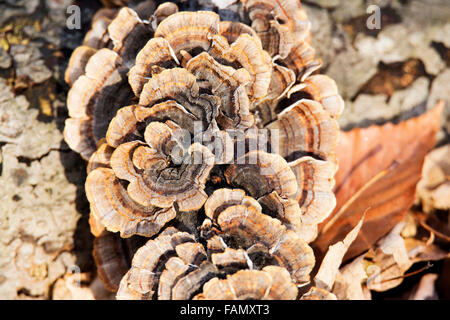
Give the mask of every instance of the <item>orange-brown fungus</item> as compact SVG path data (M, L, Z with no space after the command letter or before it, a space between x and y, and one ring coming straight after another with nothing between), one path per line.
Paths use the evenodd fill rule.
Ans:
M309 244L317 235L317 225L328 217L336 203L333 191L335 173L337 166L336 149L339 130L337 120L343 109L343 103L334 81L327 76L316 74L321 64L310 44L310 24L299 0L242 0L232 5L249 21L224 21L213 11L184 11L187 6L183 1L166 2L156 7L153 1L104 0L107 7L96 14L81 46L74 51L65 74L65 80L71 87L67 100L69 114L64 131L66 143L89 163L85 188L91 209L89 223L95 236L94 255L100 277L108 289L116 292L117 299L300 299L298 286L308 284L315 262L314 253ZM331 293L313 287L302 297L310 299L334 298Z

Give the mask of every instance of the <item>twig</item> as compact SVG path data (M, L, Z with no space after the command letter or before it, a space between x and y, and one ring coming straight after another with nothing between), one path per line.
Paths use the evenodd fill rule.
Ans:
M405 274L401 276L399 276L392 278L383 280L377 283L382 283L405 278L408 277L418 274L432 267L433 265L429 262L427 262L427 265L420 269L410 273Z
M414 216L423 228L430 232L434 233L437 236L449 242L450 242L450 237L438 231L437 231L433 228L425 223L425 221L424 217L420 213L416 213Z

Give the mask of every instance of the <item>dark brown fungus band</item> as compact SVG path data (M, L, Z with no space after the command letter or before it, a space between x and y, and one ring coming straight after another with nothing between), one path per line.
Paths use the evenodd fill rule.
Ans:
M100 236L95 238L93 246L93 254L94 260L97 266L97 273L109 291L115 292L118 290L121 279L131 267L131 261L135 253L145 242L145 238L137 236L125 239L121 238L118 234L104 231Z
M298 231L302 223L302 212L299 205L298 201L294 199L290 198L282 198L275 190L273 192L262 197L258 199L258 201L262 207L262 211L267 214L280 220L287 228L291 230Z
M64 132L65 140L72 149L80 153L84 158L88 159L97 148L97 143L103 138L110 121L117 110L127 104L131 97L131 92L126 83L126 68L122 67L122 58L116 53L108 49L101 49L92 56L86 66L85 74L77 78L68 94L67 103L70 118L66 120Z
M89 60L97 51L97 50L89 46L82 45L76 48L72 54L71 58L70 58L66 73L65 74L65 79L66 83L72 86L76 79L77 79L84 74L86 66Z
M337 161L335 157L339 130L337 120L343 109L343 103L334 81L327 76L316 74L321 65L310 43L310 24L299 0L242 0L231 5L241 13L242 21L224 21L213 11L180 12L187 4L178 1L166 2L156 6L152 0L105 0L106 8L99 10L92 19L92 25L81 46L74 50L64 77L70 88L67 100L69 116L65 123L64 136L68 146L88 161L85 189L91 210L89 221L92 233L96 236L94 254L100 277L108 289L116 291L119 299L296 299L298 294L297 286L307 284L315 262L314 253L308 244L316 238L318 224L328 217L336 203L333 191ZM332 295L313 288L303 298L325 298ZM134 239L146 239L146 243L136 250L140 244Z
M208 199L205 204L204 208L206 216L213 220L217 218L218 214L225 209L230 206L237 205L241 205L252 206L260 210L262 209L258 202L253 198L249 196L246 196L245 191L241 189L229 189L223 188L215 191Z
M148 24L143 22L135 11L129 8L122 8L118 13L114 20L108 25L108 33L113 45L113 50L122 57L125 65L131 65L133 64L137 54L141 48L145 45L147 41L154 34Z
M247 252L242 249L235 249L226 247L223 252L220 252L211 254L211 260L213 264L217 266L217 267L221 272L226 274L230 274L242 269L252 268L252 262L248 256Z
M252 197L257 198L261 197L275 191L281 196L285 198L294 196L298 188L295 176L285 159L280 155L257 150L251 151L236 160L233 164L229 165L225 172L225 176L229 184L245 189Z

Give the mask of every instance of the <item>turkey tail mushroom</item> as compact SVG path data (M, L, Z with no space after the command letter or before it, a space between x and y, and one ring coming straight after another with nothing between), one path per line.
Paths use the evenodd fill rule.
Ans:
M277 264L287 269L291 275L294 283L303 283L309 281L309 273L311 272L315 262L313 251L306 242L301 239L295 232L288 230L282 225L280 221L260 212L255 208L242 205L234 205L222 211L217 218L217 223L224 235L231 238L245 248L249 248L258 243L267 248L269 253Z
M250 19L250 26L242 21L221 21L221 16L212 11L184 12L174 3L162 3L155 9L154 1L105 0L109 7L98 11L81 46L74 50L64 78L71 88L67 98L69 117L65 122L64 137L69 147L88 161L85 189L90 206L89 224L95 237L94 254L100 279L122 299L298 299L297 286L307 284L315 263L314 253L308 244L317 237L317 225L329 216L336 202L333 190L337 164L336 151L339 130L337 120L344 106L334 81L327 76L315 74L322 64L310 44L310 24L299 0L242 0L234 6L242 10L241 20ZM327 298L332 294L312 289L303 298Z
M299 0L272 1L270 0L241 0L252 22L252 27L263 42L264 49L268 51L273 56L277 55L283 58L287 56L295 43L306 39L309 33L310 25L306 13L302 7Z
M146 244L137 251L133 259L131 268L122 279L120 283L120 287L117 294L117 299L128 299L132 298L145 299L151 299L155 295L162 299L189 299L206 282L216 275L216 269L212 263L206 260L206 253L201 245L195 242L194 237L184 232L176 232L169 234L163 232L160 236L153 240L149 240Z

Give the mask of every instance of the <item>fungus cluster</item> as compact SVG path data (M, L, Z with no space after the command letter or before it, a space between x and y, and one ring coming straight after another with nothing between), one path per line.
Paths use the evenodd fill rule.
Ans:
M315 259L309 243L316 237L318 224L330 214L336 204L332 189L337 166L335 151L339 132L336 120L344 106L333 80L323 75L313 74L321 65L310 45L310 24L299 1L242 0L238 3L243 22L221 20L219 14L211 11L180 11L175 3L163 3L157 7L150 1L144 1L135 6L100 10L95 16L82 45L74 51L65 75L70 87L67 102L70 117L66 121L64 135L69 146L88 161L88 175L85 187L91 210L90 219L91 231L95 235L94 254L99 274L108 289L117 293L118 299L300 299L298 287L309 282ZM324 298L332 294L313 288L303 298Z

